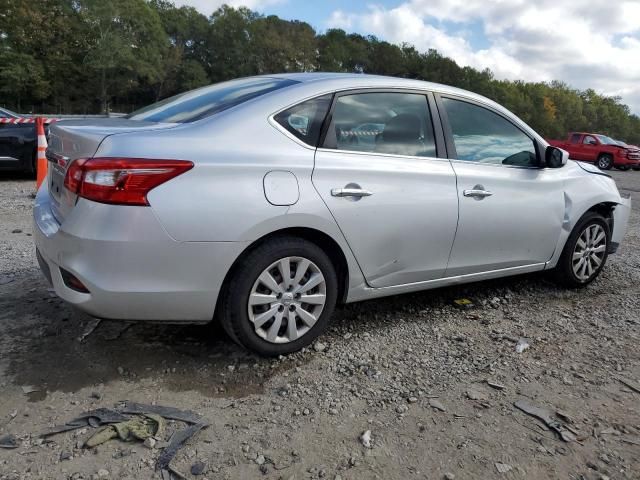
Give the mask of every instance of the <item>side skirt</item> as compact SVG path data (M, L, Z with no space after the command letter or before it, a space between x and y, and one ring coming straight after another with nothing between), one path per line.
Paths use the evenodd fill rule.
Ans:
M538 263L529 265L508 268L464 275L455 276L421 282L378 288L363 287L350 291L347 299L347 303L369 299L433 289L436 288L480 281L522 274L536 272L544 270L548 263Z

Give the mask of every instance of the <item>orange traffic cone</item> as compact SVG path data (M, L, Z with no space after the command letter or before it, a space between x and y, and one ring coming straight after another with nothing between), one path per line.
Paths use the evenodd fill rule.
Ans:
M37 146L37 163L36 167L37 177L36 181L37 185L37 189L39 189L47 174L48 163L45 154L47 146L47 142L45 134L43 118L39 117L36 120Z

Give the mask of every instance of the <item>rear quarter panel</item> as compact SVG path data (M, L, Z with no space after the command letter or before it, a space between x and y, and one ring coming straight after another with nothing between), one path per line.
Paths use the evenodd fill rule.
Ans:
M269 122L268 117L278 109L277 105L261 105L224 111L210 121L184 125L162 132L154 131L115 135L105 138L95 156L123 156L191 160L195 165L193 169L152 190L148 196L151 207L168 234L179 242L253 242L272 232L291 227L305 227L321 231L335 240L345 255L349 267L351 287L361 286L364 282L361 272L341 232L311 183L315 149L301 145L285 135ZM274 205L267 200L264 190L264 177L270 171L284 171L293 173L298 181L299 199L294 205Z

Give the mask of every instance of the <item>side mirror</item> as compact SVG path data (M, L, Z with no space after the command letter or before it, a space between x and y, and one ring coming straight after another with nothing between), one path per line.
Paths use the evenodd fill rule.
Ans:
M548 168L559 168L563 166L568 162L569 156L568 152L559 148L552 146L547 146L545 153L545 163Z

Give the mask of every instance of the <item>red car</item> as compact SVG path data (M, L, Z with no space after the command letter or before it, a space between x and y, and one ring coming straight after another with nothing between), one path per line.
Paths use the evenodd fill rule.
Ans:
M566 141L552 140L548 140L549 144L566 150L569 154L571 159L585 161L595 163L600 169L609 170L614 166L622 170L627 170L632 167L637 168L640 163L640 150L636 149L632 147L620 144L614 140L604 135L591 133L577 132L571 132Z

